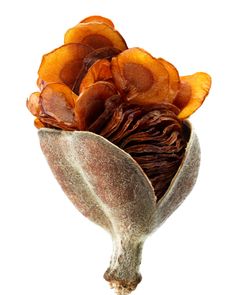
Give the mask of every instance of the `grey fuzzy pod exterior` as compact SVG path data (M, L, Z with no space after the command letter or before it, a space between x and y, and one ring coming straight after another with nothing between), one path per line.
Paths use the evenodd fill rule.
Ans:
M65 131L43 128L39 130L39 137L42 150L54 175L65 193L82 214L95 223L101 226L111 234L113 242L113 253L111 258L110 265L105 273L104 277L116 291L118 295L128 294L135 289L141 278L139 271L141 260L143 244L148 235L161 225L176 209L190 192L196 181L200 163L200 149L197 137L190 123L185 121L189 134L189 138L184 157L182 162L165 195L157 203L152 185L146 175L134 159L128 154L104 138L91 132Z
M155 228L159 227L173 212L177 209L192 190L196 182L199 170L200 164L200 147L198 138L190 122L186 120L186 124L191 131L189 140L186 148L185 155L181 164L167 191L157 204L157 209L155 213L156 219Z

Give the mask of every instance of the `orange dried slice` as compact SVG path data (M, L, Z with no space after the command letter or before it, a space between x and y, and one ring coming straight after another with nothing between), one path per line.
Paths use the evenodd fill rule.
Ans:
M133 103L142 104L151 104L163 102L172 102L168 95L168 90L169 76L168 72L165 68L162 63L153 57L148 53L142 49L138 48L131 48L121 53L116 57L113 58L111 62L111 69L114 81L117 87L121 94L125 95L127 100Z
M34 121L34 126L39 129L42 128L46 127L45 126L45 124L44 123L39 120L41 119L36 118Z
M74 94L71 89L64 84L55 83L51 83L46 86L42 91L40 96L40 100L42 111L42 118L44 114L45 115L50 117L54 119L58 122L61 122L66 125L71 126L75 125L74 116L74 112L75 100L77 99L77 95Z
M169 74L169 89L168 98L171 100L169 101L173 101L179 91L180 87L180 79L179 74L176 68L170 63L162 58L158 58L158 61L160 61L164 67L165 67Z
M45 87L47 83L42 79L39 77L38 78L36 83L40 91Z
M111 59L121 53L122 52L118 49L113 47L104 47L92 51L90 54L88 54L84 60L85 69L88 70L97 60L102 59L106 59L110 61Z
M43 80L44 86L49 83L64 83L72 88L77 76L83 68L83 60L92 50L91 48L85 45L79 44L67 44L62 46L43 56L41 64L38 73L39 74L38 85L41 86Z
M209 92L211 85L211 78L208 74L201 72L194 73L196 74L181 77L181 84L180 91L175 100L174 103L177 106L181 109L181 111L178 116L181 119L185 119L188 117L200 107L204 101Z
M27 107L32 114L37 117L38 115L39 117L40 109L39 101L40 99L40 94L39 92L35 92L31 94L29 98L28 98L26 103Z
M80 91L80 85L82 80L90 68L96 61L100 59L104 59L111 60L111 58L117 55L121 52L120 50L113 47L103 47L105 48L101 48L94 50L86 56L83 62L83 69L77 77L74 84L72 88L72 89L77 95Z
M81 93L76 102L75 107L75 118L78 124L80 130L86 130L99 116L104 110L105 101L110 97L117 93L115 88L112 84L108 82L101 81L95 83L86 89Z
M84 91L84 89L90 86L96 82L99 81L106 81L112 79L112 75L110 67L110 62L106 59L103 59L96 61L89 69L87 73L83 79L80 85L80 92Z
M115 30L111 27L105 23L92 22L90 23L80 23L76 26L70 29L66 32L64 40L65 44L70 43L79 43L83 44L88 45L95 49L106 47L114 47L122 51L128 48L125 41L118 31Z
M91 16L87 17L81 21L79 22L82 23L97 22L101 22L106 24L113 28L114 28L114 26L113 22L109 19L102 16L101 16L93 15L95 16Z

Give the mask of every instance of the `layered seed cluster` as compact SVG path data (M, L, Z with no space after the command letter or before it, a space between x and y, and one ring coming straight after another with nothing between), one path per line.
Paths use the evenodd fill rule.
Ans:
M177 170L183 158L188 138L187 132L185 132L183 124L177 117L179 110L171 104L165 103L142 107L135 105L124 103L120 104L120 100L119 96L114 96L106 101L105 109L98 119L89 126L88 130L101 135L131 155L141 167L152 183L158 201L166 191Z
M211 82L209 76L204 73L197 73L193 75L180 77L178 71L172 64L161 58L156 58L141 48L129 48L123 38L109 19L99 16L92 16L85 19L65 33L64 45L43 56L41 64L39 68L37 84L40 90L39 92L34 92L27 101L27 107L36 118L35 123L36 128L55 128L70 131L78 130L94 132L103 136L127 152L137 161L152 183L158 200L164 194L177 170L183 157L187 141L183 120L189 116L201 105L209 90Z

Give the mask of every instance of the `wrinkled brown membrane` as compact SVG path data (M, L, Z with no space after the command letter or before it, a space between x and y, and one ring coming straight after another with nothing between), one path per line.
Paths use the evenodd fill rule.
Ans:
M152 183L158 201L166 191L169 186L172 179L176 173L184 155L185 150L187 143L187 139L184 133L183 123L177 117L179 110L174 106L170 104L164 103L153 106L140 106L123 103L118 106L119 102L119 95L107 100L104 111L98 119L89 127L89 131L91 131L99 134L118 146L132 156L142 168Z

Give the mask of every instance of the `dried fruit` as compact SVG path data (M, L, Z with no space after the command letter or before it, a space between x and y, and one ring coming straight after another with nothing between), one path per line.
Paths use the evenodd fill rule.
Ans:
M127 45L110 20L100 16L89 16L65 34L65 44L43 57L37 82L40 92L34 92L27 101L27 107L36 118L34 124L38 128L41 147L54 174L64 191L82 214L108 231L112 236L114 247L110 265L105 273L104 277L116 291L118 295L126 295L133 291L141 280L139 269L143 244L148 235L161 225L181 203L191 190L196 180L200 161L200 151L197 137L187 119L202 104L211 87L211 77L205 73L197 73L193 75L180 77L178 71L172 64L161 58L156 58L141 48L133 48L127 49Z

